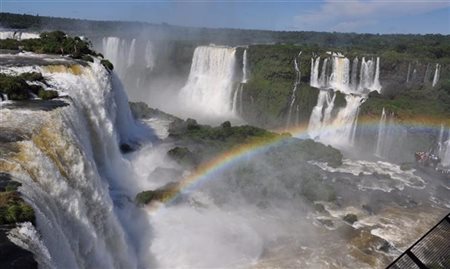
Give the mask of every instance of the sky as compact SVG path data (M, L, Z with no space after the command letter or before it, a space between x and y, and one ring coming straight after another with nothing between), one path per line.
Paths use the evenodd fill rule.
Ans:
M238 1L228 0L211 1L205 0L173 1L150 0L8 0L1 0L0 10L6 12L47 16L102 20L138 21L200 27L255 29L298 31L312 31L372 33L415 33L424 34L431 33L450 34L450 0L351 0L329 0L325 1L301 0L242 0Z

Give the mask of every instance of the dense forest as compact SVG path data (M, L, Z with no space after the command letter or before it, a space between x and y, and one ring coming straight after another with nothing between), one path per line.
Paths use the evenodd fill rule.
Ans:
M377 53L389 51L399 54L411 54L419 58L433 58L437 59L450 57L450 35L428 34L429 35L395 34L384 35L374 34L336 33L304 31L278 31L256 30L199 28L178 26L164 24L157 24L137 22L97 21L28 15L23 15L7 13L0 13L0 27L24 30L60 30L76 34L82 33L91 37L98 35L112 34L125 37L148 33L154 37L162 39L187 40L202 44L216 43L229 45L250 44L272 44L276 43L298 45L308 45L319 48L338 48L344 51L363 51L367 53Z

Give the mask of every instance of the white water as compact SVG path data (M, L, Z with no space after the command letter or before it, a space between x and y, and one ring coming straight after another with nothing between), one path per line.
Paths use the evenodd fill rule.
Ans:
M366 60L364 56L361 61L355 57L351 65L349 59L338 53L330 53L330 57L322 60L318 57L311 59L311 71L310 86L321 89L319 94L317 103L311 114L308 129L309 135L326 143L330 143L334 145L347 146L353 145L356 135L357 119L359 112L359 107L367 98L368 93L374 91L381 92L381 86L379 79L380 58ZM335 97L325 91L329 89L345 94L346 106L339 109L336 113L333 113ZM327 66L331 61L331 69ZM319 75L319 73L321 61L321 71Z
M409 83L410 79L411 67L411 63L408 63L408 69L406 78L406 82Z
M361 94L373 91L381 92L381 85L379 79L380 60L378 56L376 60L372 59L366 60L364 56L360 62L357 57L353 61L352 65L350 65L350 60L340 54L333 53L330 58L326 58L321 61L321 57L311 58L311 71L310 86L322 89L333 88L331 89L347 93ZM329 61L331 64L331 69L326 68ZM319 74L320 66L322 67ZM360 71L358 75L358 70Z
M0 31L0 39L14 39L18 40L33 39L39 38L39 33L33 33L17 31Z
M435 87L439 80L440 74L440 64L436 64L435 71L432 83L432 87Z
M243 62L242 67L243 65L243 72L242 70L243 74L242 83L247 83L248 79L248 62L247 53L247 49L245 49L243 55Z
M195 49L191 67L187 83L180 91L178 97L181 105L187 106L185 110L190 112L194 115L200 115L212 117L235 117L232 101L233 86L235 83L235 77L234 73L236 60L235 56L236 48L209 46L200 46Z
M376 148L375 155L380 156L382 156L382 145L384 144L384 140L386 135L386 116L385 109L383 108L378 128L378 132Z
M48 80L52 87L65 90L71 95L70 106L55 112L35 112L2 109L2 126L17 124L18 128L24 128L20 120L29 124L34 121L38 121L36 129L39 133L33 141L22 141L23 155L19 161L23 171L17 170L10 172L23 184L19 190L35 210L37 226L46 249L42 249L38 241L34 240L30 250L50 268L142 268L144 264L149 264L148 255L142 255L145 250L141 240L135 240L140 236L149 236L136 207L124 198L135 193L137 187L131 181L135 177L127 160L123 158L119 148L119 142L133 140L141 136L149 137L150 133L143 127L135 124L128 107L126 96L121 88L97 61L89 67L80 67L82 72L79 76L63 68L55 72L47 68L38 68ZM15 237L22 241L29 237L24 228L23 233L19 230ZM41 256L48 251L50 258Z
M152 43L149 41L147 41L145 49L145 54L146 68L150 69L151 71L155 66L155 62L154 49Z
M244 83L245 85L248 81L248 72L247 67L248 69L247 49L245 49L243 54L242 65L242 79L240 83L233 93L232 106L232 113L235 115L241 115L243 107L242 98L244 87Z
M292 115L296 99L296 95L297 89L300 84L301 77L301 73L298 62L296 60L300 58L302 52L300 51L297 57L294 57L294 63L295 79L291 97L286 125L286 129L287 128L293 125L297 124L297 120L291 123L292 119ZM297 111L299 109L297 104Z
M438 153L441 159L441 162L443 166L450 166L450 128L447 132L447 136L445 139L444 134L444 125L441 125L441 128L438 140Z

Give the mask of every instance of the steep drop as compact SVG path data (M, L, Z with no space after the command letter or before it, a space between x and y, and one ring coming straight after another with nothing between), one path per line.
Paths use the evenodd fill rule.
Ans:
M187 83L180 91L178 97L181 105L185 106L187 112L201 116L232 117L236 116L233 111L232 99L233 87L235 83L235 75L234 73L236 61L235 54L237 49L228 47L204 46L200 46L195 49L191 67Z

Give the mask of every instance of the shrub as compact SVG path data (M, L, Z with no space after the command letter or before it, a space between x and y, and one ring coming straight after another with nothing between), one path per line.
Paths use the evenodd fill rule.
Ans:
M19 75L19 77L27 81L35 81L44 82L45 80L41 73L37 72L26 72L28 73L23 73Z
M94 59L89 55L85 55L81 56L81 59L85 61L92 62L94 62Z
M29 86L25 81L25 80L19 77L6 75L7 74L0 74L0 92L6 94L7 94L8 98L12 100L23 100L28 99L30 95L29 96L28 89L29 91Z
M113 64L108 60L104 59L103 58L100 62L107 70L112 71L114 68Z

